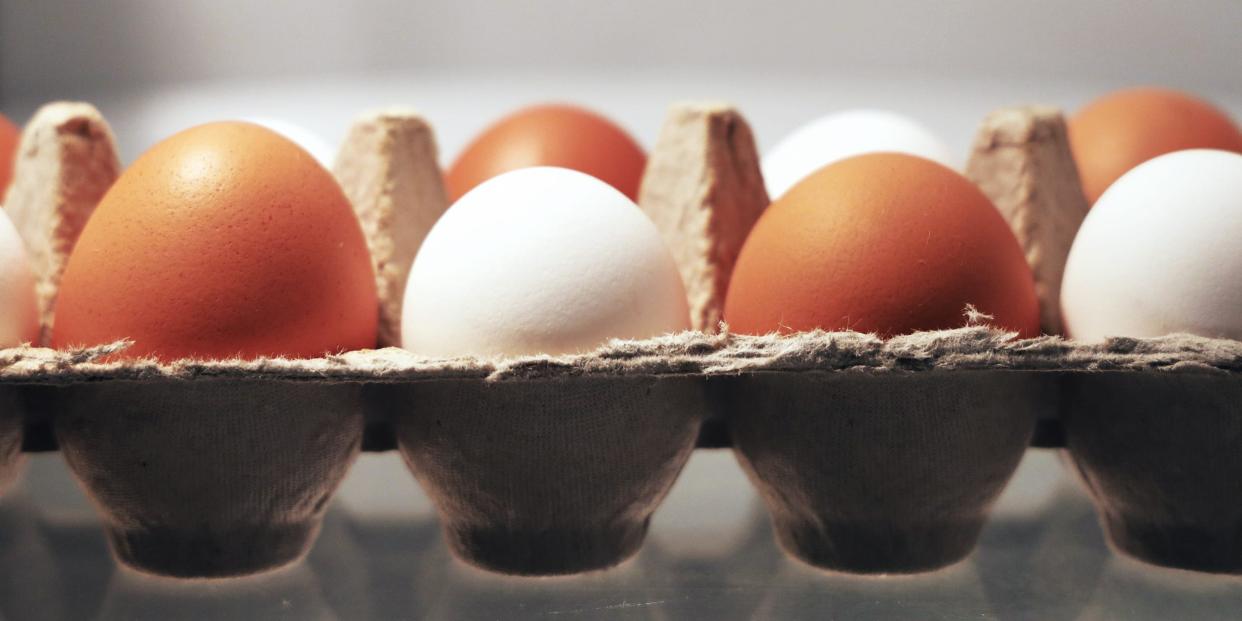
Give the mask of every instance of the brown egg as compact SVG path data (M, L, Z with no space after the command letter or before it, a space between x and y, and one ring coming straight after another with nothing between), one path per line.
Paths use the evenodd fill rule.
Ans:
M536 166L556 166L576 170L601 179L626 195L632 200L636 200L646 160L646 154L629 134L609 120L589 110L570 105L548 104L524 108L500 120L488 128L466 147L449 168L445 180L450 201L455 201L478 184L502 173L521 168Z
M20 139L20 130L2 114L0 114L0 200L4 198L4 193L12 178L12 170Z
M135 341L125 356L153 355L161 359L280 356L311 357L329 352L374 347L376 340L378 305L372 265L360 226L336 180L300 147L270 130L246 122L210 123L181 132L151 148L115 182L87 224L68 263L60 289L53 333L53 347L101 344L128 337Z
M813 330L854 330L888 336L918 331L959 327L967 323L964 312L968 304L993 317L991 323L1029 337L1039 333L1038 307L1032 274L1015 237L988 198L962 175L929 160L897 153L875 153L848 158L821 169L794 186L761 216L739 255L726 300L724 316L732 331L748 334Z
M1185 149L1206 148L1242 152L1242 133L1227 114L1205 101L1177 91L1158 88L1135 88L1112 93L1091 102L1069 120L1069 137L1086 196L1092 205L1106 189L1123 174L1139 164L1160 155Z

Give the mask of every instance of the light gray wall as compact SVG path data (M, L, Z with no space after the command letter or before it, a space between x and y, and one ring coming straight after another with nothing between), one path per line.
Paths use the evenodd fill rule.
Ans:
M282 76L513 67L528 70L701 67L722 71L867 75L871 73L1107 80L1122 83L1151 82L1215 91L1242 91L1242 0L1061 0L916 0L749 2L730 0L537 0L501 2L481 0L360 0L348 3L306 0L0 0L0 98L43 99L175 81Z

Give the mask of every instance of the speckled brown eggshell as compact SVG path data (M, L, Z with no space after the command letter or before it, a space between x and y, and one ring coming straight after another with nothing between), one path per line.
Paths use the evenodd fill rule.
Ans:
M221 122L190 128L156 145L131 166L111 188L84 229L62 279L52 339L54 347L101 344L125 337L135 340L125 356L152 355L162 359L282 356L305 357L375 346L378 303L372 265L361 229L346 198L332 176L300 147L270 130L249 123Z

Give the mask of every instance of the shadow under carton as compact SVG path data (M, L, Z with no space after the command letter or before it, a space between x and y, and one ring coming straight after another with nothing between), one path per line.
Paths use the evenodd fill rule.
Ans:
M1185 371L1159 374L1116 372L1064 375L1060 413L1065 430L1066 446L1096 504L1110 541L1122 552L1156 565L1211 572L1242 573L1242 378L1236 373L1190 368Z
M224 577L266 571L301 558L310 549L328 501L360 449L362 426L361 386L338 383L285 382L237 379L89 382L45 389L47 402L55 413L55 431L62 454L98 508L115 553L125 563L143 571L176 577Z
M933 570L963 559L973 549L990 508L1016 468L1030 440L1037 416L1041 383L1036 375L1008 371L910 372L763 373L737 378L731 385L728 418L737 456L768 505L779 542L793 556L818 567L858 573L903 573Z
M460 558L484 568L512 574L544 575L573 573L612 566L634 554L642 544L651 514L669 490L693 450L706 407L701 377L636 375L559 377L493 383L477 378L374 386L385 397L373 400L389 407L399 450L416 477L436 502L449 544Z

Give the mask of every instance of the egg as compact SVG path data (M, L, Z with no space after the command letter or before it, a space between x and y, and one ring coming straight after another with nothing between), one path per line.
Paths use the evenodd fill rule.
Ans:
M1242 238L1242 155L1221 150L1186 150L1156 157L1130 170L1107 189L1085 219L1068 256L1061 292L1062 309L1068 334L1078 340L1097 341L1108 336L1150 337L1180 332L1242 340L1242 255L1238 251L1238 240Z
M267 128L289 139L312 155L320 164L327 168L332 166L335 156L335 149L329 145L327 141L318 134L298 124L275 117L247 117L242 121L253 123Z
M12 171L20 140L20 130L4 115L0 114L0 199L3 199L5 191L12 179Z
M509 172L482 183L449 208L428 234L412 265L405 292L402 324L403 346L410 351L431 356L515 356L541 353L554 355L588 351L613 338L638 339L689 329L689 311L684 287L677 268L656 227L632 200L598 179L576 171L553 167L536 167Z
M762 162L762 170L769 196L777 199L806 176L829 164L852 156L874 152L900 152L923 157L951 167L957 166L951 151L937 136L914 120L891 112L868 109L857 109L824 116L803 126L782 140L765 155Z
M636 200L646 161L645 152L627 132L605 117L580 107L561 104L546 104L524 108L500 120L485 130L460 153L448 170L445 179L450 202L455 201L475 186L502 173L521 168L539 166L565 167L591 175L611 185L632 200Z
M1038 304L1032 275L1017 241L989 198L960 174L930 160L905 154L875 153L849 158L823 168L794 186L763 213L741 249L727 295L724 316L732 332L756 334L813 330L855 330L884 336L963 326L967 304L992 318L989 323L1030 337L1039 333Z
M162 141L140 157L111 187L84 228L63 274L52 335L53 347L102 344L126 337L134 341L125 356L154 356L160 359L279 356L307 357L375 346L378 306L373 268L362 230L344 194L331 175L303 149L272 131L251 123L221 122L191 128Z
M15 227L5 213L0 210L0 347L10 347L25 343L33 343L38 339L39 331L37 301L33 276L25 251L24 244Z
M1114 92L1091 102L1070 119L1068 125L1071 148L1077 163L1084 193L1093 204L1109 186L1130 169L1156 156L1180 150L1203 148L1242 152L1242 133L1227 114L1205 101L1182 92L1158 88L1137 88Z

